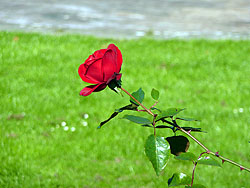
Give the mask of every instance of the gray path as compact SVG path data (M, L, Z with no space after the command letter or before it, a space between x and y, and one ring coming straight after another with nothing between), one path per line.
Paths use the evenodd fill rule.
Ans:
M170 38L174 37L187 38L199 38L203 37L214 38L250 38L250 0L104 0L39 0L0 0L0 30L20 30L31 31L54 32L74 32L88 34L93 34L98 36L113 37L132 38L147 35L152 35L157 38Z

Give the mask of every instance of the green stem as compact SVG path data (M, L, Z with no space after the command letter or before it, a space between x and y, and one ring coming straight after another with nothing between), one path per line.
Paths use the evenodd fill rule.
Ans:
M154 129L154 136L156 136L156 131L155 124L156 124L155 120L157 115L154 115L153 120L153 124L152 122Z

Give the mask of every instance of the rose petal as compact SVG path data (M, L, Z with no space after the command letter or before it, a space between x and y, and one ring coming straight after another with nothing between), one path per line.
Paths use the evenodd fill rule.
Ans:
M110 49L108 50L107 50L103 57L102 62L103 73L104 75L103 79L105 82L109 80L114 74L116 71L116 62L117 60L115 52L114 52Z
M107 85L102 83L103 84L91 85L86 87L81 90L80 95L84 96L88 96L89 95L93 92L97 92L102 90L106 88Z
M101 49L96 51L86 59L85 62L87 62L91 60L95 60L103 57L103 56L107 50L108 49Z
M107 49L96 50L92 55L91 54L88 58L83 64L79 66L78 72L83 81L90 83L97 84L98 84L103 81L103 74L101 65L102 63L101 59L107 50Z
M81 64L78 70L78 73L81 78L84 82L95 84L98 84L99 82L99 81L91 79L90 79L85 75L86 73L86 66L85 68L84 64Z
M116 55L116 59L115 64L116 62L116 68L115 66L116 70L116 73L119 73L121 69L122 63L123 61L121 52L118 48L118 47L113 44L110 44L107 49L112 49L112 50Z
M94 91L94 92L98 92L101 91L107 87L107 84L105 83L101 83L103 84L99 84L99 85Z
M116 80L120 80L122 75L121 73L116 75Z
M85 75L88 79L93 80L94 80L100 83L101 82L103 82L103 76L102 63L102 59L100 58L95 60L89 61L84 63L84 65L86 69Z
M108 49L102 49L95 51L93 55L91 55L95 58L98 58L103 57L103 56L107 50Z

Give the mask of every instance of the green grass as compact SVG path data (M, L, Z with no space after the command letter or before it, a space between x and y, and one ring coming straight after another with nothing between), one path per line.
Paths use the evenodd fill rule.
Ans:
M92 37L76 35L45 35L37 34L0 32L0 183L0 187L21 187L79 187L83 188L108 187L167 187L167 181L174 172L183 172L191 175L192 169L192 163L175 161L172 157L162 175L158 178L144 153L144 143L148 135L152 133L151 129L141 127L122 119L116 118L99 130L96 129L100 121L105 120L115 109L127 104L128 98L117 95L108 88L101 92L92 94L86 98L79 95L80 90L88 84L83 83L77 73L79 65L93 52L101 48L106 48L109 43L115 43L121 50L123 55L122 78L124 88L131 92L142 87L146 94L144 105L151 106L153 102L150 98L150 92L153 87L160 91L160 99L159 108L177 107L186 108L184 115L201 119L201 123L185 123L185 125L200 127L209 133L192 133L209 148L214 151L218 151L224 156L250 167L249 141L250 109L250 41L212 40L154 40L150 39L126 40L103 39ZM226 163L222 168L198 165L195 179L195 183L203 184L208 187L229 188L235 188L250 187L250 173ZM203 151L198 145L191 141L190 151L197 154ZM69 128L76 127L75 131L65 131L61 125L64 120ZM160 130L157 135L166 136L173 135L169 130ZM85 113L89 114L89 118L85 120L81 115ZM82 121L87 121L87 126L82 126ZM239 108L243 108L243 112L239 113Z

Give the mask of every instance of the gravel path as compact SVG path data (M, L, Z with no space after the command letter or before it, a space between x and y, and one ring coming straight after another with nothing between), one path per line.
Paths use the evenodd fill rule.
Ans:
M20 30L31 31L54 32L74 32L108 37L131 38L140 37L146 35L152 35L157 38L171 38L175 37L184 38L230 38L234 39L243 38L250 38L250 0L135 0L109 0L105 1L101 0L49 0L0 0L0 30Z

